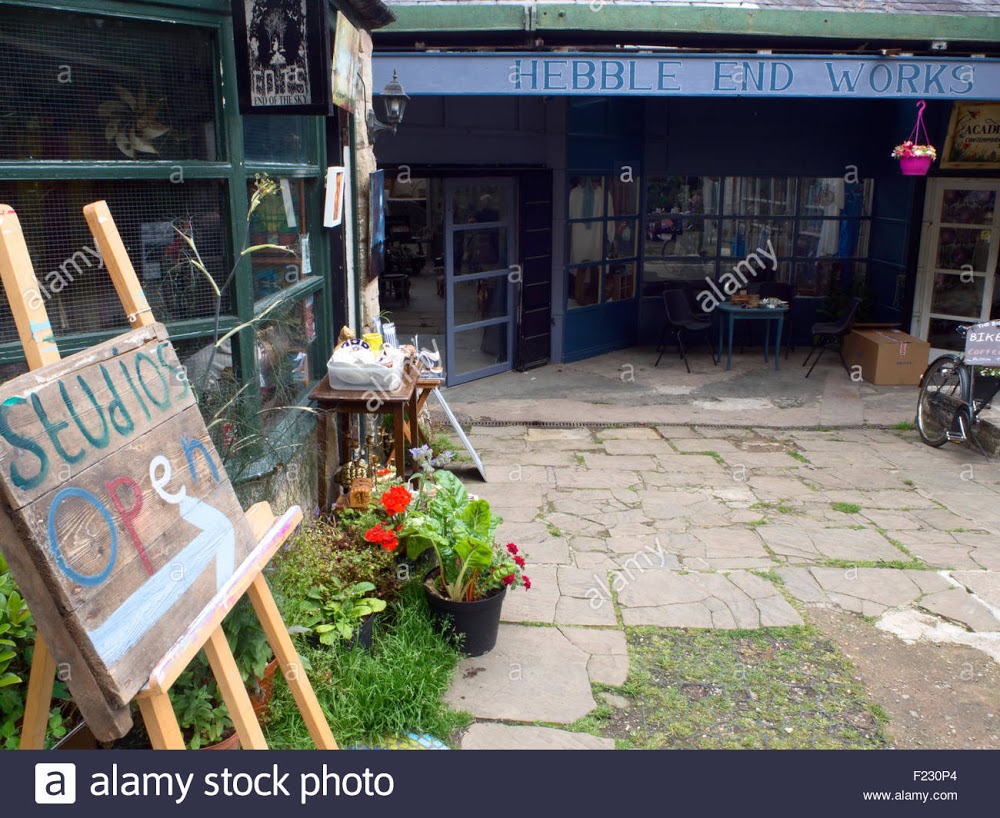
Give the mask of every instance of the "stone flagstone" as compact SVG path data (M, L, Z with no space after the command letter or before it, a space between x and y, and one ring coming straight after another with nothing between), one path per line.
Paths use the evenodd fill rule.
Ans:
M454 681L443 699L455 710L470 712L475 718L527 722L571 723L585 715L596 706L587 670L590 654L576 646L556 628L501 624L496 647L484 656L464 658L457 667Z

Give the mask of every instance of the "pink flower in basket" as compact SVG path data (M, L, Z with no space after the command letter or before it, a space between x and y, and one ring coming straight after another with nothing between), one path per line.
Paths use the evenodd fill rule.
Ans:
M899 159L918 157L929 157L932 161L938 157L934 146L927 144L917 144L912 141L907 140L894 148L891 154L892 158Z

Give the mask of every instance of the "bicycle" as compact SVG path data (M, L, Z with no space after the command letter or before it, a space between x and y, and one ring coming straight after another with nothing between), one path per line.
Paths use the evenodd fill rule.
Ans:
M992 322L960 327L958 331L967 337L966 354L960 355L951 353L940 356L931 363L922 375L917 411L917 428L923 443L937 448L948 442L961 443L971 441L985 458L991 459L976 436L975 430L979 423L979 414L990 405L1000 390L1000 380L986 393L975 394L975 369L977 365L998 366L1000 359L992 360L978 349L970 364L968 332L990 332L990 337L999 336L997 323ZM1000 353L1000 349L995 349L992 354Z

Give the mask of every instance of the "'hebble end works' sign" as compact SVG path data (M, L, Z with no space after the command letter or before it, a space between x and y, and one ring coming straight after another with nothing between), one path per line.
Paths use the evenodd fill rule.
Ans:
M1000 61L983 59L867 58L727 54L723 55L603 54L377 54L373 60L375 87L388 83L394 70L405 80L408 95L469 94L504 95L769 96L847 98L977 99L994 97L1000 84Z

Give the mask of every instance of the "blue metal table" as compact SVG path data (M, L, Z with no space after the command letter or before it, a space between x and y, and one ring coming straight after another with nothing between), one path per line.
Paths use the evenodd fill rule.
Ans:
M735 320L753 320L774 321L778 324L775 339L775 369L779 370L780 348L784 317L788 311L788 307L780 307L772 308L762 307L750 308L728 302L719 303L717 308L721 313L722 320L719 328L719 348L721 357L724 324L728 334L727 370L731 369L732 347ZM768 362L768 328L765 326L764 355L765 362Z

